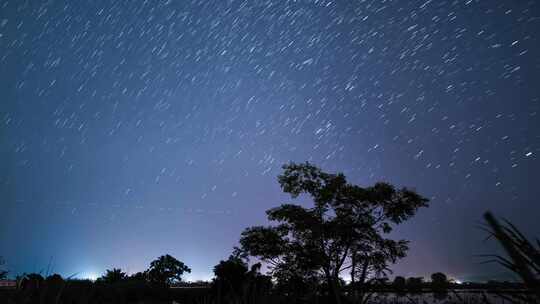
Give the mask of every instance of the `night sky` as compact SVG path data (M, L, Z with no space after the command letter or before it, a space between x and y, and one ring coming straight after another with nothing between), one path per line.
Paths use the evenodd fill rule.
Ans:
M132 273L146 269L151 260L168 252L194 269L187 279L210 279L213 266L230 254L245 226L266 224L265 210L291 200L280 191L276 178L284 163L310 161L328 171L345 173L351 182L368 186L379 180L413 188L431 199L431 208L421 210L411 221L397 228L394 236L412 240L409 256L393 268L397 275L428 275L439 270L461 280L503 277L500 266L482 264L476 254L496 252L497 244L484 240L486 233L478 228L486 209L513 221L529 236L540 236L540 185L540 2L523 0L413 1L307 0L225 1L0 1L0 253L12 274L50 270L66 276L93 277L115 266Z

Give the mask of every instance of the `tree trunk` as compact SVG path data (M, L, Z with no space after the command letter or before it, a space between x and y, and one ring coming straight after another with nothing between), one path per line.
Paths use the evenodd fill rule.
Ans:
M366 259L363 264L362 266L362 270L359 282L360 295L362 303L364 302L366 296L366 292L365 287L366 289L365 283L367 276L367 272L369 265L369 261Z
M341 304L341 295L339 285L339 279L337 275L335 276L330 273L330 271L325 271L325 274L327 279L327 283L334 297L335 304Z
M332 288L334 295L335 299L335 303L337 304L341 304L341 294L338 281L338 278L333 278L332 281Z

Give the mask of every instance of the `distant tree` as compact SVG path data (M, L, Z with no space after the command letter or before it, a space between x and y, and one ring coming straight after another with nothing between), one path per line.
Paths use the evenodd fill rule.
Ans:
M442 290L447 288L449 284L449 281L447 277L444 273L438 272L437 273L433 273L431 276L431 285L433 289L437 289Z
M396 276L393 281L392 286L394 289L399 290L404 290L406 287L406 280L404 277L400 276Z
M228 299L228 302L234 302L242 297L246 297L246 295L255 295L259 296L269 291L272 285L270 277L260 274L261 263L256 263L249 268L246 260L237 252L224 261L220 261L220 263L214 267L214 271L215 277L213 281L213 287L219 299L224 298Z
M190 273L191 269L182 262L167 254L168 255L161 256L155 260L151 262L149 269L147 270L147 274L149 281L156 284L160 284L169 286L175 283L182 281L182 275L186 272Z
M410 291L420 291L422 288L424 284L424 278L422 277L411 277L407 279L407 289Z
M127 279L127 274L120 269L114 268L111 270L106 270L106 273L99 278L98 277L98 282L101 282L109 284L123 281Z
M231 293L235 295L241 294L241 290L244 283L247 279L247 275L249 270L248 266L243 260L238 257L230 256L228 260L222 261L214 267L214 272L215 278L214 280L215 284L219 285L220 293L225 294Z
M134 282L138 282L140 283L145 282L149 279L148 278L147 272L139 272L132 274L133 275L127 277L127 280Z
M277 223L275 226L247 228L242 234L240 244L249 255L257 257L266 262L274 269L279 270L291 265L301 273L313 272L323 277L330 289L337 304L341 303L341 291L340 274L348 268L351 272L351 280L361 286L371 278L387 271L387 265L405 256L408 241L404 240L395 241L385 238L384 234L391 232L394 226L412 217L420 207L426 207L428 200L412 190L405 188L399 190L387 183L378 183L371 187L365 188L348 183L344 175L327 173L309 163L299 164L292 163L284 166L284 173L278 177L281 188L295 198L302 194L308 194L314 200L314 207L310 208L292 204L285 204L267 211L268 219Z
M47 282L62 283L64 282L64 280L61 275L57 274L55 274L48 276L46 279Z

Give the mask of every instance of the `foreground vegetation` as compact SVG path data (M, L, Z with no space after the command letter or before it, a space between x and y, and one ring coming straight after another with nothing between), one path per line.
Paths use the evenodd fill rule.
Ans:
M214 304L237 303L249 304L253 303L320 303L335 303L330 291L322 284L315 290L303 294L286 292L260 275L233 261L221 261L220 271L227 271L226 277L217 277L211 282L184 283L179 282L170 287L143 281L136 277L123 274L123 278L119 280L119 270L111 270L97 281L64 279L57 275L52 275L45 278L35 274L30 274L21 279L17 289L0 290L0 303L149 303L187 303L191 304L202 303ZM501 295L506 298L528 297L533 295L523 291L524 284L495 283L485 284L459 285L448 282L424 282L417 278L406 279L398 277L391 282L384 282L367 288L372 296L364 303L414 303L484 303L537 303L523 301L503 302ZM353 295L354 286L348 284L343 287L342 301L348 303L361 303ZM237 281L229 281L234 275Z
M268 218L272 225L249 227L241 234L239 247L234 249L230 257L213 267L215 277L211 283L187 284L182 281L182 275L191 271L187 265L170 255L164 255L151 262L147 270L129 276L120 269L110 269L96 281L65 279L58 275L27 274L17 278L17 288L0 291L0 303L172 303L288 303L415 303L421 300L413 295L432 292L435 300L445 300L449 303L488 303L493 300L485 294L465 298L454 291L469 288L482 288L511 303L538 303L540 299L540 241L535 248L514 226L507 222L503 226L490 213L485 216L488 232L502 244L509 257L493 256L493 260L519 275L522 280L520 284L457 285L441 273L433 274L430 282L424 282L422 278L395 277L391 283L388 279L391 264L406 256L409 241L389 239L385 237L400 224L412 218L420 207L428 207L428 200L411 189L398 189L387 183L378 183L370 187L362 187L348 183L344 175L327 173L309 163L301 164L292 163L284 166L284 173L278 177L282 190L293 198L303 195L311 197L314 206L308 207L292 204L285 204L267 211ZM265 274L261 273L262 262L270 270ZM0 270L0 279L8 274ZM386 297L390 292L395 296L390 298Z

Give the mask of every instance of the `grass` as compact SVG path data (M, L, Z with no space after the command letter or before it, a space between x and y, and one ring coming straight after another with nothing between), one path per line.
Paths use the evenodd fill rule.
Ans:
M500 243L507 255L507 258L500 255L488 255L493 259L489 261L497 262L520 277L527 291L525 294L500 294L499 296L512 303L540 303L540 240L536 239L536 245L531 242L509 221L503 220L503 224L490 213L488 212L483 216L488 226L487 230L492 238L493 237Z

